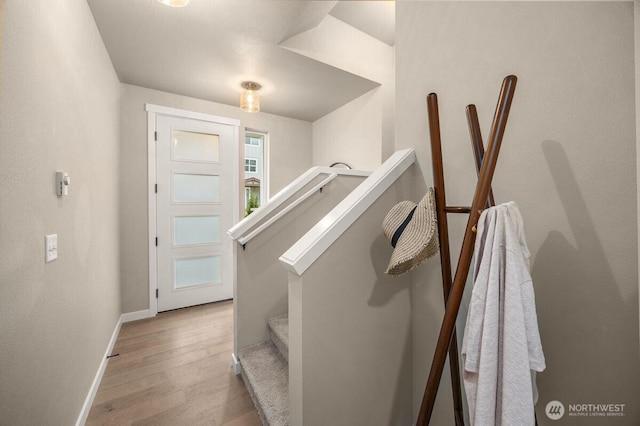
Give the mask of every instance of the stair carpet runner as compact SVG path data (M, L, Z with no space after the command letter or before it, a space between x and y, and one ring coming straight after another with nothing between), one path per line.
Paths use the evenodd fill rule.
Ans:
M264 425L275 426L289 425L288 371L288 314L270 319L268 323L270 331L271 341L264 342L239 350L239 357L241 365L241 376L256 407Z

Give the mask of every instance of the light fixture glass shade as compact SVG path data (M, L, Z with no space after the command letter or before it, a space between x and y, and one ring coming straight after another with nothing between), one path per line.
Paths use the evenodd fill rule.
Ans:
M157 0L161 3L168 6L173 7L181 7L186 6L189 2L191 0Z
M261 86L259 84L252 82L243 82L241 86L245 89L242 93L240 99L240 108L247 112L254 113L260 111L260 99L257 90L259 90Z

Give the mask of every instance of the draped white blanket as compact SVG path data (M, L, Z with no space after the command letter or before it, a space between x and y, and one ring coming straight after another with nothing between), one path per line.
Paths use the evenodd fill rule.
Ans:
M477 228L477 236L474 252L474 285L462 345L463 375L469 408L471 424L479 426L506 425L534 425L534 406L537 395L535 388L535 371L540 372L546 368L538 328L534 292L529 263L530 254L525 240L522 217L515 202L511 202L486 209L481 215Z

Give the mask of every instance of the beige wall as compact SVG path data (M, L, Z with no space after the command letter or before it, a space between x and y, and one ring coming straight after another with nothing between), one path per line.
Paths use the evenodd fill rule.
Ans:
M269 336L267 322L270 318L288 313L287 295L288 291L287 271L279 261L279 257L283 254L300 238L363 181L365 177L340 175L326 185L321 193L316 193L300 204L246 244L245 249L237 245L237 281L234 303L236 350L268 340ZM319 176L297 192L297 196L301 196L328 177L324 174ZM277 209L273 214L256 224L255 229L279 211ZM293 196L292 202L297 199Z
M319 166L329 166L335 162L345 162L355 169L362 170L374 170L381 164L382 138L382 121L383 91L382 86L368 92L340 108L313 122L313 164Z
M3 50L0 93L0 366L0 423L10 425L70 425L75 423L120 315L118 203L119 109L120 85L85 0L56 1L9 1L3 5ZM51 263L44 263L44 235L58 233L59 258ZM68 172L71 179L70 195L58 199L55 193L55 173L58 169Z
M368 92L317 120L313 124L313 164L327 166L338 161L344 162L359 170L374 170L378 167L391 155L395 152L394 142L395 92L393 77L393 72L390 72L384 84Z
M386 47L384 59L376 63L376 80L381 82L380 86L366 93L317 120L313 122L313 165L321 165L326 166L339 161L344 162L359 170L374 170L384 162L394 151L394 116L395 92L394 69L393 65L384 66L388 63L393 61L395 49Z
M520 77L494 181L494 191L498 201L517 200L523 215L531 256L540 331L548 368L538 378L540 397L538 416L539 424L551 424L542 410L548 401L555 399L566 403L626 403L626 417L612 420L610 424L637 424L640 418L638 343L638 283L637 252L633 2L535 2L531 3L511 2L397 2L397 59L396 146L416 146L421 173L417 173L418 197L432 182L424 95L434 90L439 96L448 200L451 205L469 204L476 180L464 113L466 103L477 103L482 128L486 138L502 77L512 73ZM414 274L414 410L418 409L443 310L437 259ZM442 389L434 424L451 422L450 390ZM451 223L454 253L458 253L463 221L458 219ZM602 424L601 418L581 419L580 424ZM571 424L567 417L557 423Z
M407 171L367 209L365 213L300 276L289 272L289 373L290 423L296 425L411 425L412 342L411 305L411 275L392 277L384 273L393 249L381 230L385 214L398 202L411 198L411 171Z
M265 113L250 114L242 111L237 107L225 105L124 84L121 105L121 155L120 212L122 218L120 232L122 242L121 247L121 265L122 311L126 313L148 309L148 221L147 182L148 178L147 163L147 114L143 106L148 103L225 117L240 120L240 138L244 140L244 128L269 132L269 143L270 193L274 194L311 167L312 148L311 143L311 123Z
M640 165L640 139L638 133L638 129L640 129L640 0L634 0L634 26L635 56L635 90L636 136L636 172L637 188L640 188L640 176L637 172L638 168ZM640 212L640 195L637 199L637 208L636 213ZM640 229L640 214L636 214L638 229ZM640 269L640 250L638 250L638 263ZM640 235L638 235L638 245L640 248ZM639 306L640 304L640 290L639 292ZM640 314L639 316L639 330L640 328ZM639 278L639 290L640 288L640 276Z
M394 99L394 48L347 24L328 14L318 26L283 41L280 46L343 70L378 83L379 86L313 122L313 165L328 165L338 161L346 162L356 169L373 170L377 167L393 153Z

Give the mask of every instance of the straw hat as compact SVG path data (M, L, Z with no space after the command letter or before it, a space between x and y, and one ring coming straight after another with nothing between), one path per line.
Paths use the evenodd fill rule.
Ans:
M403 201L395 205L386 216L383 222L383 230L385 235L389 240L394 248L386 273L393 275L399 275L412 269L426 259L434 255L439 250L434 192L432 187L418 204L411 201Z

